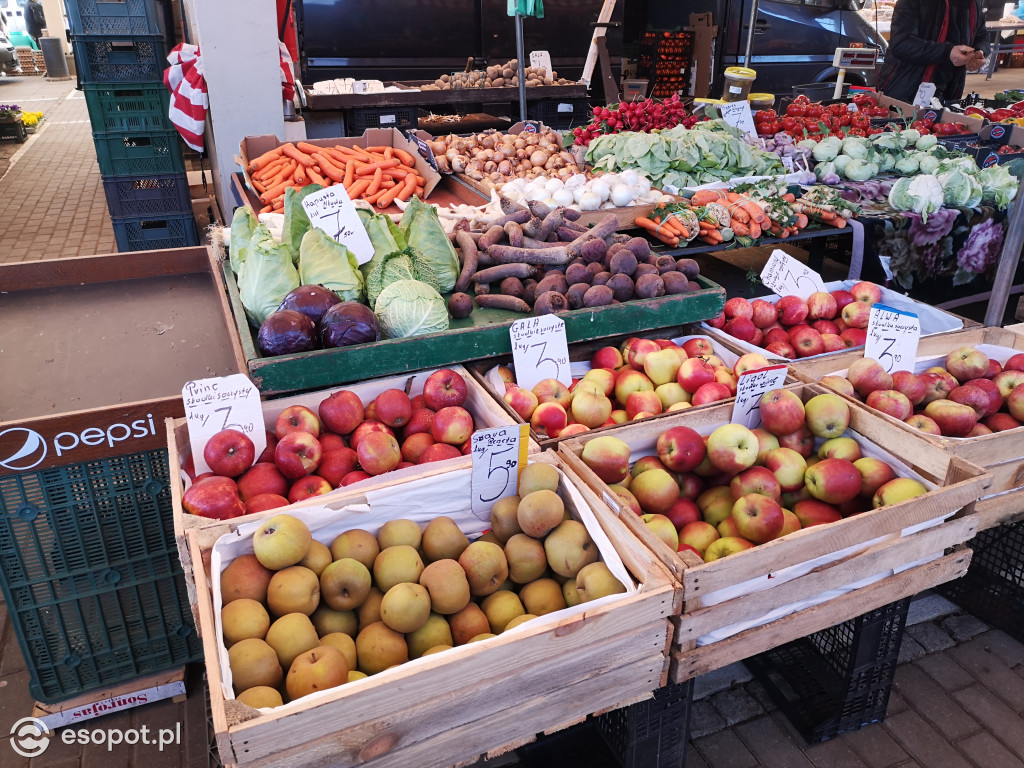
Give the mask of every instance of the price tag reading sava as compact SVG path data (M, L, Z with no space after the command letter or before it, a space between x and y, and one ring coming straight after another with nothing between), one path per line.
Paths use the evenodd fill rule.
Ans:
M745 100L741 101L724 103L718 107L722 120L731 126L735 127L755 138L757 134L750 106L748 101Z
M518 492L519 473L527 464L529 425L524 423L473 432L471 445L472 465L471 485L472 491L472 512L482 520L489 521L491 508L494 502L503 497L514 495Z
M554 315L544 315L515 321L511 326L510 331L514 366L518 385L529 390L542 380L552 378L567 386L572 383L564 320Z
M768 391L781 388L784 384L787 373L787 365L777 365L746 372L740 375L737 384L737 391L731 422L742 424L750 428L756 427L760 421L759 402L763 394Z
M533 51L529 53L530 66L537 68L543 68L545 71L545 77L551 78L552 66L549 52L545 50L540 51Z
M864 356L875 359L890 373L897 370L912 370L916 359L920 333L920 321L917 315L880 304L871 306L865 346Z
M776 249L772 253L760 275L761 283L781 296L792 295L805 299L813 293L820 291L825 291L825 286L819 274L783 251Z
M346 246L356 257L358 264L364 264L374 256L373 246L358 216L356 209L342 185L339 184L305 196L302 203L313 227L322 229L336 241Z
M234 374L229 376L189 381L184 385L182 392L192 453L197 474L211 471L203 456L206 444L212 436L225 429L239 430L253 441L257 458L266 447L266 429L258 390L245 374Z

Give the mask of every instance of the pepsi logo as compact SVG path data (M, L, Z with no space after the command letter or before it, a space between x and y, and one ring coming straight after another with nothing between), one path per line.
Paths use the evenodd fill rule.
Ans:
M1005 127L997 125L991 127L990 134L990 138L995 139L1001 138L1005 135L1006 131Z
M34 468L43 462L47 455L48 447L43 437L33 430L22 427L13 427L0 432L0 444L10 444L18 447L5 459L0 460L0 467L14 471L23 471Z
M997 164L998 158L996 154L990 154L983 163L982 167L987 168Z

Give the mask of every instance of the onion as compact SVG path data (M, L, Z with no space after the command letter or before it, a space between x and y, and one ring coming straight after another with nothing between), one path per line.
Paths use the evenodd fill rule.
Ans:
M572 174L565 183L565 186L574 189L584 186L586 183L586 177L582 174L573 172Z
M512 164L507 160L503 160L498 163L498 173L504 176L509 176L512 172Z
M579 205L580 209L585 211L594 210L598 210L602 202L600 197L595 191L589 191L583 193L579 200Z
M599 197L601 203L607 200L610 194L610 185L602 178L597 178L590 185L590 190Z
M561 181L556 178L551 178L543 185L548 192L553 194L556 191L561 190L563 186Z
M548 153L542 150L536 150L530 154L530 162L536 166L543 166L547 161L549 157Z
M560 188L552 193L551 196L556 205L561 206L567 206L571 205L575 202L573 193L571 190L564 188Z
M619 174L621 182L626 185L632 187L637 185L640 177L636 171L632 169L628 169Z
M628 186L624 183L619 183L610 189L610 199L614 207L626 207L633 201L634 195L632 187Z

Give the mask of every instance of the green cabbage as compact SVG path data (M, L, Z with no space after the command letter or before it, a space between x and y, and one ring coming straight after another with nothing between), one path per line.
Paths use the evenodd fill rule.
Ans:
M986 204L992 204L1004 209L1014 198L1017 192L1018 182L1005 165L996 165L981 170L977 173L977 178L983 189L982 201Z
M836 137L829 136L816 144L812 152L814 159L819 162L828 162L834 160L835 158L843 148L843 141Z
M229 255L231 267L234 273L238 273L240 265L246 260L253 233L259 225L258 221L249 205L244 205L235 209L230 227L230 251Z
M902 137L906 140L907 144L916 144L920 139L922 135L917 129L906 129L901 132Z
M923 174L933 174L938 170L940 162L938 158L932 155L919 153L917 158L919 166L919 172Z
M853 158L852 156L845 154L839 154L833 162L834 168L838 174L842 175L846 167Z
M436 276L441 292L448 292L452 290L459 276L460 266L459 260L451 241L439 221L435 207L422 201L414 196L404 211L399 227L406 240L408 247L414 250L427 264Z
M365 279L369 275L383 257L391 253L404 250L407 246L406 238L388 215L374 213L363 208L358 208L357 213L369 237L375 253L371 259L359 266Z
M896 155L887 153L882 153L879 158L879 172L886 172L894 170L896 161Z
M866 160L870 149L870 143L866 138L857 136L849 136L842 141L842 154L855 159Z
M901 158L895 162L894 169L896 172L906 176L913 175L918 172L919 164L917 159L912 155L908 155Z
M319 228L315 228L306 232L301 241L299 252L299 275L302 285L320 285L335 292L343 301L354 301L363 302L365 298L364 279L355 256L343 245L336 241Z
M399 280L419 280L429 285L436 291L440 292L437 278L430 266L411 249L389 254L383 257L367 278L367 295L369 307L374 308L378 297L382 290L388 285Z
M943 189L937 177L927 174L901 178L897 180L890 191L888 200L891 207L897 210L914 211L922 215L922 220L926 222L928 214L936 211L942 207L944 200Z
M445 301L437 291L423 281L406 279L393 282L383 288L376 300L375 311L384 335L389 338L401 338L428 333L436 333L449 329L449 317Z
M259 327L270 313L275 311L288 293L300 285L299 276L288 249L275 241L267 228L260 223L254 232L247 257L240 266L237 278L239 295L249 321L254 327Z
M852 181L866 181L878 174L879 169L878 165L854 158L846 165L845 172L846 177Z
M293 262L298 263L302 239L312 226L309 218L302 205L302 200L308 195L323 188L316 184L310 184L298 190L294 188L288 188L285 193L283 208L284 220L282 234L282 242L292 255Z
M953 207L970 208L978 204L982 195L981 185L970 175L957 169L945 173L941 173L937 177L943 189L944 205Z

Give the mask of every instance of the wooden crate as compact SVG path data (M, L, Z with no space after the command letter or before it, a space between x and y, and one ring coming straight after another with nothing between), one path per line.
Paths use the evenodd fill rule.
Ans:
M682 586L684 605L673 621L676 628L670 680L680 682L838 623L931 586L964 575L971 553L959 547L974 535L979 521L972 508L992 478L979 468L888 423L864 409L851 409L850 433L864 446L874 443L892 456L902 457L934 490L905 502L855 515L829 525L813 527L707 564L691 553L674 553L648 529L639 516L617 502L609 489L580 459L586 435L560 443L558 451L579 476L620 513L620 518L665 563ZM635 458L654 453L657 437L668 427L682 423L704 434L731 420L731 401L659 421L618 427L617 436L629 443ZM697 639L716 632L721 636L740 621L754 624L727 637L698 646ZM800 384L788 386L805 400L828 390L818 385ZM903 536L904 529L933 521L933 526ZM749 591L739 585L761 579L761 591ZM732 588L728 595L715 595L716 591ZM805 604L787 614L794 602ZM852 591L833 593L859 583Z
M583 482L551 451L530 458L552 464L562 472L562 483L578 492L578 503L562 492L573 515L579 516L578 505L588 506L622 562L640 585L636 591L603 599L587 609L559 611L531 621L514 632L413 661L358 682L327 691L311 701L300 700L265 714L225 697L219 641L215 629L210 565L213 545L221 535L237 528L236 520L188 530L188 544L197 567L195 574L211 698L212 720L221 759L225 764L257 768L301 765L373 766L455 765L530 743L538 733L554 731L580 721L588 714L651 696L666 681L671 627L668 618L678 606L677 590L667 571ZM367 504L366 494L355 488L344 495L345 504ZM453 472L462 473L468 498L469 457Z
M387 389L396 388L408 391L411 395L420 394L425 380L434 370L428 370L412 374L382 378L300 395L263 401L264 420L270 429L284 409L293 405L304 405L316 412L321 401L331 392L342 388L356 393L365 404ZM467 383L467 397L464 407L473 415L475 424L480 429L504 426L515 423L506 412L462 366L451 366ZM195 586L192 580L188 550L185 540L185 531L189 528L209 524L209 519L186 513L182 507L183 482L171 484L175 538L184 569L191 606L195 607ZM185 418L167 420L167 441L169 465L175 473L183 469L191 454L189 435ZM360 488L378 488L418 476L427 466L399 469L359 484ZM336 489L333 493L288 507L319 505L333 502L334 497L344 493L344 489ZM459 464L461 458L429 463L429 473L444 472ZM531 439L528 448L530 454L539 451L541 447ZM254 517L249 515L238 519L243 522Z
M870 408L857 399L846 399L870 411L894 426L921 437L951 454L982 467L993 476L992 485L975 507L979 518L979 529L983 530L1024 516L1024 428L970 438L955 438L923 434L895 418ZM1024 351L1024 336L1010 329L988 328L983 327L921 339L918 348L919 367L942 364L935 360L962 346L989 345L1004 349L1003 360L1016 352ZM795 377L804 382L818 381L824 376L846 370L853 361L863 356L861 351L852 351L825 358L798 362L791 367Z

